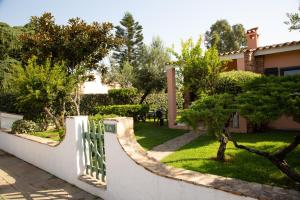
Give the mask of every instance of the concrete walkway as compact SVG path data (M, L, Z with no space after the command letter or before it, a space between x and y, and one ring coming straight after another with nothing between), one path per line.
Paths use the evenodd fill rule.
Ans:
M0 150L0 200L5 199L15 199L13 200L30 199L38 200L45 199L100 199L50 174L38 168L15 157Z
M191 132L185 134L170 140L162 144L155 147L149 151L147 152L149 156L156 159L157 160L161 160L167 156L171 154L175 151L187 144L201 135L203 133L199 134L198 134Z

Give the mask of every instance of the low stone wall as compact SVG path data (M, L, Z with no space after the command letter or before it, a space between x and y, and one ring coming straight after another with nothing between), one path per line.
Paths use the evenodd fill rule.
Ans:
M23 119L23 116L22 115L12 114L8 113L0 112L0 128L3 129L11 129L11 127L13 123L14 122L20 119Z

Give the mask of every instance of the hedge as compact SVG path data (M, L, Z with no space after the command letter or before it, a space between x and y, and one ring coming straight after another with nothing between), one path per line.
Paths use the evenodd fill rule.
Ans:
M14 94L2 93L0 93L0 112L15 113L17 114L20 113L17 108L16 106L17 98Z
M123 88L119 89L112 89L108 91L108 95L114 105L122 105L131 104L135 101L134 100L137 95L137 89L135 88Z
M96 113L98 113L102 115L109 115L114 114L120 116L132 117L135 119L137 119L139 115L144 116L149 112L149 107L150 106L142 104L144 105L115 105L103 106L99 106L95 108Z
M262 76L259 74L247 71L230 71L228 72L224 72L220 73L220 75L218 79L216 88L216 92L220 94L221 93L227 93L234 94L234 95L239 93L242 92L243 87L249 83L249 82L253 81L258 78Z
M104 105L108 105L112 103L112 102L108 95L106 94L84 94L86 95L82 95L81 98L80 106L81 114L87 115L96 114L95 111L95 107Z

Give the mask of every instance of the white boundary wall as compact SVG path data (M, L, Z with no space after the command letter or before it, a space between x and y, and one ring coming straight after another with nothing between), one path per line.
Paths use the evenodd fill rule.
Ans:
M81 174L84 171L83 156L82 123L87 124L88 117L79 116L81 117L71 117L66 119L66 135L64 140L59 145L54 147L10 134L0 132L0 149L1 149L52 174L68 182L77 186L82 189L95 195L100 196L105 199L106 197L106 191L102 189L92 186L78 179Z
M83 157L82 130L82 123L87 124L87 117L71 117L66 119L66 137L58 146L53 147L13 135L0 132L0 149L12 154L62 179L79 187L88 192L101 197L106 200L197 200L201 199L206 200L238 200L253 199L242 196L236 195L211 188L194 185L186 182L163 177L152 173L132 160L122 148L119 142L116 134L105 132L105 138L107 181L107 189L97 188L79 180L78 178L84 170ZM133 122L131 118L123 118L123 120L116 120L106 121L106 124L115 125L118 133L124 132L133 127Z
M7 129L11 129L11 127L13 123L14 122L20 119L23 119L23 116L21 115L6 113L0 112L0 128Z

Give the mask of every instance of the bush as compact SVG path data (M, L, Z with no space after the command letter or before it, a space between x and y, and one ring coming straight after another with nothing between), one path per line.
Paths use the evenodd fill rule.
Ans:
M96 112L100 114L109 115L114 114L120 116L132 117L137 120L138 116L145 116L149 111L149 106L147 105L111 105L109 106L100 106L96 107Z
M218 79L216 87L216 92L219 93L224 93L237 94L241 92L242 92L244 86L256 79L262 76L259 74L247 71L230 71L228 72L224 72L220 73L219 79Z
M97 114L95 113L94 113L95 107L98 106L107 105L111 104L111 100L107 94L84 94L86 95L82 95L80 105L81 114L89 115L94 114Z
M97 114L96 115L90 116L88 117L90 122L95 121L93 122L98 123L100 121L101 123L104 119L109 118L113 118L118 116L114 114L107 115Z
M135 88L124 88L120 89L112 89L108 91L108 95L114 105L121 105L132 104L137 95L137 89Z
M156 109L162 108L165 110L169 109L168 108L168 100L167 93L151 93L153 94L148 95L145 100L144 102L148 104L150 106L150 110L158 110ZM182 109L183 107L183 103L184 101L183 96L181 92L177 92L176 95L176 101L177 109Z
M16 114L20 113L17 108L16 106L17 98L14 94L4 93L0 93L0 111L3 112L14 113L18 113Z
M14 122L12 126L12 133L17 134L17 133L20 134L26 134L35 133L33 132L37 131L38 127L35 122L28 120L18 120Z

